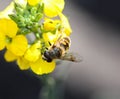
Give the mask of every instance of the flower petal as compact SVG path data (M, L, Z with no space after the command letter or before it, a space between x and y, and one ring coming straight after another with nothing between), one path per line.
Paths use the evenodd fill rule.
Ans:
M57 39L57 38L56 34L52 34L51 32L46 32L48 33L43 33L43 38L46 43L50 42L52 45Z
M14 54L17 56L22 56L25 52L27 49L28 45L26 37L23 35L18 35L13 38L11 43L7 45L7 49L8 49Z
M45 20L43 24L43 29L46 31L53 31L59 27L57 26L61 24L61 21L59 20L53 20L49 18L45 18L44 20Z
M69 36L71 34L72 30L68 20L66 16L61 13L59 13L59 15L62 21L62 26L64 27L66 35Z
M39 75L51 73L55 68L55 62L53 61L49 63L45 61L41 58L39 58L36 62L30 63L31 68L33 72Z
M4 34L5 35L7 31L7 21L8 19L3 18L1 19L0 20L0 32Z
M48 31L52 31L55 30L56 25L52 23L54 23L54 20L50 19L45 19L44 25L43 26L44 30Z
M3 18L4 19L0 19L0 32L8 36L9 37L14 37L17 33L18 29L17 25L14 21L9 19Z
M57 16L60 11L61 13L64 7L64 3L65 4L64 0L43 0L44 6L44 12L47 16L52 17L53 17Z
M34 6L40 2L40 0L27 0L28 4L32 6Z
M25 53L24 56L25 59L31 62L34 62L38 60L41 54L39 47L40 49L40 43L36 43L32 45L31 46Z
M17 61L17 63L20 69L23 70L29 69L29 62L22 57L19 57Z
M3 50L5 48L6 44L5 39L5 35L0 32L0 50Z
M8 50L7 50L5 54L4 53L4 57L7 62L11 62L16 60L17 58L17 56L16 56Z
M18 29L17 24L12 20L7 20L7 26L6 31L6 35L10 37L14 37L17 33Z

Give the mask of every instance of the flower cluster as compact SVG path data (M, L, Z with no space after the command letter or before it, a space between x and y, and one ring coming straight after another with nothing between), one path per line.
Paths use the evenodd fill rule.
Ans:
M42 59L42 56L46 48L50 47L49 42L52 44L56 41L58 37L57 37L60 32L61 34L60 29L64 35L69 36L72 31L67 18L62 12L64 8L64 4L65 4L64 0L15 0L11 2L11 3L8 7L1 12L0 13L0 50L6 50L4 56L5 60L8 62L16 61L18 65L21 70L25 70L30 68L33 72L40 75L52 72L54 70L55 66L55 60L49 63ZM29 38L29 35L32 35L32 38Z

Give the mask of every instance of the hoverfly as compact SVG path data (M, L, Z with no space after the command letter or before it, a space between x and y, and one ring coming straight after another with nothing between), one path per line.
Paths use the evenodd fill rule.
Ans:
M53 45L49 44L51 45L50 48L47 49L43 54L43 59L47 61L47 62L51 62L53 59L57 59L70 61L75 62L79 62L83 59L82 58L77 56L79 55L74 53L69 53L68 50L70 46L71 42L70 38L68 36L64 36L60 35L57 40Z

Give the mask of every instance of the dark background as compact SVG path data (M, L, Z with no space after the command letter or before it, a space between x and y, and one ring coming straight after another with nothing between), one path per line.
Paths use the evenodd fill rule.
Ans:
M96 16L96 17L101 18L103 18L101 19L109 22L110 22L115 25L120 25L120 5L119 7L120 1L118 0L70 0L76 5L77 5L78 8L81 7L85 9L87 10L85 11L88 11Z
M20 71L16 64L14 63L6 63L3 57L3 53L5 52L0 52L0 99L38 99L40 91L42 86L41 82L36 75L31 74L31 72L29 71ZM83 12L90 14L94 18L98 21L98 20L104 22L108 24L116 29L119 29L120 25L120 1L118 0L66 0L66 6L75 7L70 9L74 9L70 11L75 11L74 8L78 10L78 12L82 9L83 9ZM99 82L99 80L95 83L93 82L89 84L89 80L79 79L78 79L80 83L77 83L77 78L73 80L72 77L75 77L71 75L70 75L65 83L65 98L63 99L93 99L95 98L91 98L96 91L98 91L99 87L103 87L101 83L94 86L96 87L90 87ZM78 84L80 86L73 88L71 88L72 84L70 84L70 82L74 82ZM116 37L115 35L117 35L117 37L120 37L119 32L113 32L109 35L113 35L111 36ZM73 13L68 11L70 10L65 10L69 12L65 12L70 15L72 19L72 16L77 16L77 15L79 13L74 12L75 15L71 15L71 14ZM107 31L106 33L107 37L109 37ZM116 46L120 46L118 42ZM84 77L84 72L82 76L79 77ZM82 70L80 71L78 70L77 72L82 72ZM84 90L84 86L87 89ZM118 65L120 63L117 63L117 67ZM77 25L75 24L73 23L73 25ZM112 86L111 84L110 82L110 86ZM117 53L116 56L117 54L119 58L119 56ZM80 75L75 74L78 76ZM98 85L99 85L101 86L98 87ZM83 48L85 47L83 46L82 46ZM99 57L99 56L100 55L96 56ZM117 42L119 41L118 39ZM88 50L90 49L85 49ZM74 65L76 64L71 64ZM1 0L0 2L2 2ZM101 35L103 35L102 33ZM119 60L118 58L117 60ZM84 65L83 63L82 65ZM86 79L88 79L87 77ZM86 83L84 84L82 83ZM114 97L113 99L115 99ZM73 5L75 6L72 6ZM83 16L84 18L84 15ZM119 84L118 85L119 87Z
M29 71L21 71L16 64L17 63L8 63L4 60L3 55L4 52L0 52L0 99L38 99L38 95L41 87L41 83L39 79Z

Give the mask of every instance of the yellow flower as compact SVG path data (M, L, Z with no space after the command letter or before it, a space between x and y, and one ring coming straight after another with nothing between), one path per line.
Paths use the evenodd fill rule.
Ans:
M18 65L21 70L26 70L30 68L29 64L29 60L28 62L24 57L20 57L17 59L17 63Z
M64 29L64 31L68 37L71 33L72 31L72 30L68 20L66 16L61 13L59 13L59 16L62 22L61 23Z
M41 54L40 47L41 49L41 43L39 42L36 43L30 46L30 48L28 48L24 55L24 58L30 62L34 62L38 60Z
M23 35L17 35L13 38L12 39L11 43L7 44L7 49L11 51L11 52L17 56L21 56L24 55L25 51L27 50L28 44L26 37Z
M64 8L64 4L65 4L64 0L13 0L7 8L1 12L0 13L0 50L4 50L2 49L6 48L6 53L5 51L4 57L7 62L16 61L18 65L21 70L26 70L30 68L33 72L39 75L47 74L52 72L55 68L55 64L56 66L54 59L52 62L48 62L42 59L42 55L41 53L46 49L43 47L49 47L49 42L52 44L54 44L61 34L64 36L69 36L72 31L67 18L62 13L62 12ZM14 2L22 6L22 7L26 7L27 2L31 7L33 6L37 6L37 4L44 4L44 12L45 16L50 17L56 17L56 16L60 17L59 20L55 19L45 18L44 25L40 25L43 26L43 31L41 29L41 32L44 32L42 31L46 32L42 34L42 39L40 34L40 38L41 41L36 42L35 40L34 44L28 45L28 41L26 37L26 35L18 34L18 28L16 23L8 17L8 14L15 14L13 10L15 9L14 6ZM31 29L33 33L35 33L37 32L33 30L35 29ZM35 30L37 30L37 25ZM45 41L45 46L44 44ZM43 42L43 46L42 44Z
M27 60L23 57L19 57L17 60L17 63L20 69L22 70L26 70L30 68L31 68L32 71L36 74L41 75L51 73L55 68L55 62L53 61L49 63L43 60L41 55L39 58L39 59L34 62L31 62Z
M21 70L25 70L29 69L30 65L29 67L29 61L28 61L22 56L18 56L14 55L11 51L7 50L4 55L4 57L7 62L11 62L16 60L17 62L17 64Z
M46 43L50 42L52 45L57 39L57 34L54 34L50 32L46 32L48 33L43 33L43 38Z
M27 0L28 4L32 6L34 6L40 2L42 0Z
M59 20L54 20L47 18L45 18L45 20L43 24L43 29L46 31L53 31L58 27L56 26L62 22Z
M0 50L3 50L4 49L6 44L5 39L6 39L4 33L3 35L0 31Z
M26 70L30 68L31 68L32 71L36 74L41 75L51 73L55 68L55 62L53 61L49 63L45 61L40 57L37 61L33 62L31 62L27 61L24 57L20 57L17 59L17 63L20 69L22 70Z
M8 42L8 37L10 37L11 38L15 36L18 30L17 24L13 21L12 20L3 18L4 19L0 19L0 43L1 41L0 46L0 50L4 49L6 45Z
M65 0L42 0L42 3L44 3L44 12L46 16L53 17L57 16L59 13L63 11L65 2L63 1Z
M11 62L16 60L18 57L13 54L13 53L8 50L7 50L4 55L4 57L7 62Z
M26 50L28 45L26 37L23 35L16 35L18 30L17 24L13 21L9 19L0 19L0 43L1 41L0 46L0 50L3 50L6 46L7 48L7 49L15 55L18 56L22 56Z
M20 57L17 59L17 63L19 67L21 70L25 70L31 68L32 71L37 74L40 75L51 73L55 68L55 62L53 61L49 63L42 59L41 53L40 56L38 52L37 55L34 51L33 54L28 52L27 53L25 53L29 55L25 57ZM33 48L35 45L32 45ZM32 57L33 55L33 59ZM39 55L39 59L38 57Z
M15 36L15 38L13 38L11 43L7 44L6 48L7 46L7 50L4 55L5 60L9 62L13 61L18 59L19 56L23 56L25 52L27 49L27 43L26 38L22 35L19 35Z
M39 3L44 3L44 12L46 16L50 17L54 17L58 15L58 13L63 11L65 2L63 1L65 0L27 0L28 3L32 6L33 6Z
M25 70L29 69L30 65L29 67L29 61L28 61L22 56L18 56L14 55L11 51L7 50L4 55L4 57L7 62L11 62L16 60L17 62L17 64L21 70Z
M9 19L3 18L1 19L0 20L0 33L7 36L12 38L13 37L17 34L18 29L17 24L13 21Z
M55 68L55 62L53 61L49 63L45 61L40 57L36 62L34 62L30 63L31 68L33 72L39 75L51 73Z

